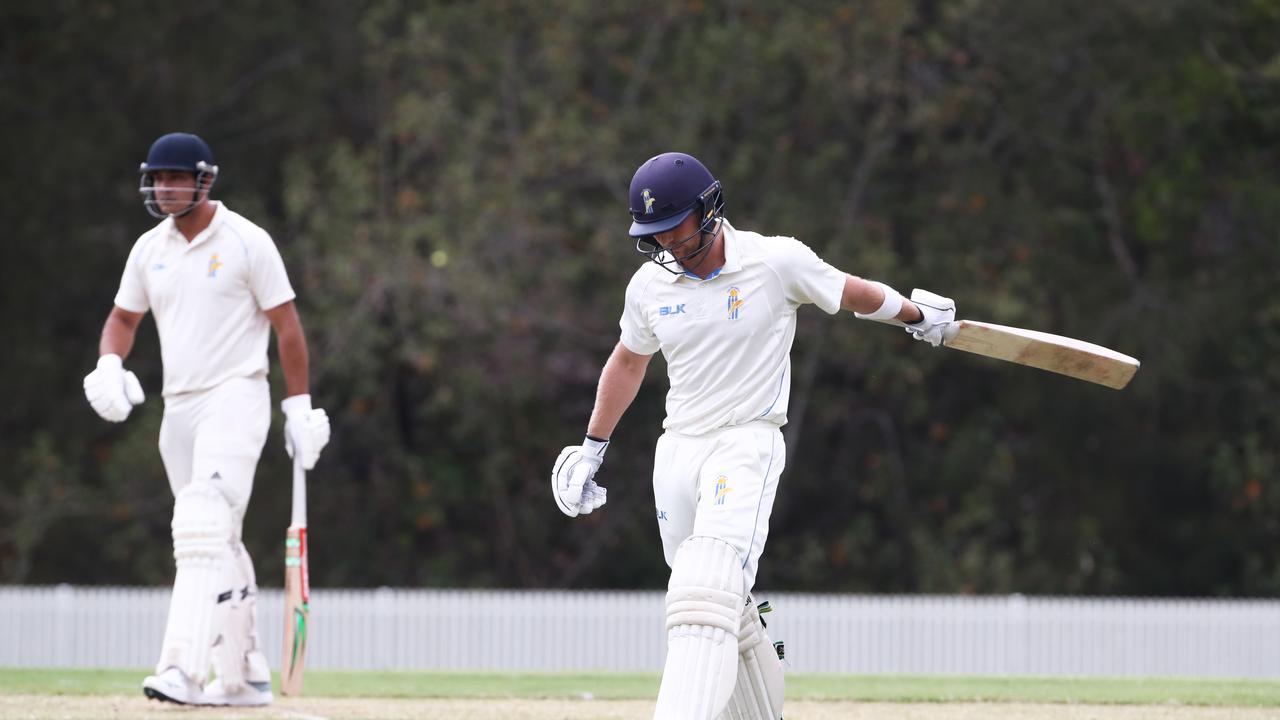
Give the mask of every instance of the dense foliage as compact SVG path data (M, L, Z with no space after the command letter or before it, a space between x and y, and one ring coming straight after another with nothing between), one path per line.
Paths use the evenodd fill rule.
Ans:
M954 296L963 315L1081 337L1142 358L1144 368L1124 392L924 346L887 327L803 310L796 348L788 462L759 579L761 588L817 591L1245 595L1280 594L1280 292L1280 1L870 0L854 3L392 2L226 0L186 4L25 0L0 7L3 219L10 233L1 294L9 349L0 358L6 393L0 417L0 582L169 583L173 572L167 531L172 500L155 445L162 410L158 345L149 319L129 360L152 396L122 427L99 421L80 392L130 244L151 223L137 199L134 170L154 136L182 128L209 139L223 172L214 194L271 231L287 260L312 348L314 399L334 417L334 437L311 481L313 581L322 586L662 587L666 574L653 521L649 476L666 383L660 359L620 427L600 479L611 491L605 510L573 521L557 513L546 483L552 459L584 431L600 367L616 340L624 283L641 259L626 240L625 188L635 166L654 153L677 148L700 156L725 184L729 216L738 227L798 237L844 271ZM244 530L264 585L277 582L290 479L277 416Z

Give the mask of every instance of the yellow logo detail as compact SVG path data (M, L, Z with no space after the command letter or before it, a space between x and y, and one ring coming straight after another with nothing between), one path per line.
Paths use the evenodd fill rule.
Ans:
M732 488L728 487L728 481L726 476L721 475L717 478L717 482L715 492L715 505L723 505L726 499L728 493L732 491Z
M216 271L224 266L220 261L217 253L214 253L209 260L207 277L216 277Z
M644 204L644 214L653 214L653 205L656 199L653 197L650 189L644 189L642 192L642 197Z
M728 319L732 320L739 318L739 310L746 300L741 297L740 290L736 287L731 287L728 293L727 309L728 311Z

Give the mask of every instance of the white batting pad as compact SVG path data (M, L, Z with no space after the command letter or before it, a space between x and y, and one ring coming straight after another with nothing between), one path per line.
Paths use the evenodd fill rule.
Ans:
M214 613L218 622L213 645L213 667L222 684L223 691L232 694L242 691L246 682L263 681L260 671L256 678L251 668L250 655L261 656L256 629L256 608L257 592L256 579L251 559L243 543L239 541L233 549L231 566L234 570L234 584L226 612ZM265 663L264 657L259 664Z
M748 598L742 615L738 646L740 655L736 685L723 713L719 716L718 720L780 720L782 716L785 681L782 664L761 620L757 606Z
M684 541L676 551L667 596L668 651L654 717L661 720L712 720L725 708L736 682L741 608L744 601L744 576L741 556L725 541L710 536L692 536Z
M202 684L206 680L210 664L210 653L218 622L214 614L224 614L230 605L237 572L231 558L232 511L222 494L204 481L196 481L183 488L176 498L172 526L176 573L161 658L157 668L158 675L169 667L178 667L189 679Z

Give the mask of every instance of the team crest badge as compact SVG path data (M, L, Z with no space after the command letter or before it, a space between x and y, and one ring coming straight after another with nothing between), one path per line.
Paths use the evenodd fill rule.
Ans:
M741 295L739 288L733 287L728 290L727 307L728 319L735 320L739 318L740 310L741 306L745 303L745 299Z
M724 505L728 495L733 489L728 485L728 478L721 474L717 479L715 490L715 495L714 504L718 506Z
M223 267L223 263L219 259L218 254L214 253L210 258L208 268L207 277L215 279L217 270Z
M642 197L644 204L644 215L653 214L653 205L656 199L653 197L650 189L644 189L642 192Z

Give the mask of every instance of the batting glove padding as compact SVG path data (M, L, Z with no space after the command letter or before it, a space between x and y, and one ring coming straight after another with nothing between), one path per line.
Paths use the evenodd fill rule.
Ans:
M123 370L122 359L117 354L108 354L100 357L95 370L85 376L83 384L86 397L93 409L104 419L111 422L122 422L128 417L134 405L140 404L146 399L141 386L134 372Z
M553 468L551 480L553 495L560 510L569 517L590 513L606 503L607 490L595 483L593 478L602 463L609 443L585 438L582 445L564 447Z
M923 316L921 321L906 325L906 331L916 339L924 341L936 347L942 344L950 335L948 331L957 314L954 300L918 288L913 290L910 299L919 307Z
M330 439L330 423L326 412L319 408L312 409L310 394L301 394L285 398L280 405L286 417L285 428L285 448L290 458L297 456L305 470L310 470L315 466L322 450Z

